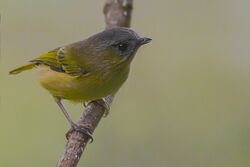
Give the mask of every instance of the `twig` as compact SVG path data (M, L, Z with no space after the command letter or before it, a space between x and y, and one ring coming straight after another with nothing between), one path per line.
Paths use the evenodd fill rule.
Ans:
M106 27L109 28L118 26L123 27L129 27L131 18L132 6L132 0L107 0L104 8L103 12L105 16ZM57 167L76 167L85 148L89 140L89 137L79 132L74 131L69 134L67 143L64 151L57 163ZM93 133L99 122L103 116L106 108L99 104L103 103L103 100L96 100L98 101L93 101L89 103L86 107L85 111L79 119L77 123L79 126L84 127L89 129L89 131ZM109 96L104 98L107 104L109 105L112 103L113 97Z
M105 21L107 28L116 27L130 27L131 18L132 10L132 0L107 0L107 1L104 7L103 12L105 16Z

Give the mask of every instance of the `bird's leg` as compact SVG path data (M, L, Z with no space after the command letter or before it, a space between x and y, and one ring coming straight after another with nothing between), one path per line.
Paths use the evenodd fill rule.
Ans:
M55 98L55 100L57 104L63 113L67 120L71 126L74 126L75 123L74 123L66 110L61 102L61 99L59 98Z
M61 98L55 97L55 100L57 104L63 113L70 125L72 129L66 134L67 139L68 138L68 134L72 132L72 131L73 129L74 130L82 133L88 136L89 137L91 142L93 141L93 139L92 135L89 131L89 130L83 127L81 127L74 123L70 117L68 113L61 102Z

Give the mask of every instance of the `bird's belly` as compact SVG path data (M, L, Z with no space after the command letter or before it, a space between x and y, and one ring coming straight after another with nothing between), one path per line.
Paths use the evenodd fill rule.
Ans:
M46 89L54 96L55 96L74 101L79 102L92 100L99 99L108 95L116 92L127 78L127 75L123 75L123 77L122 78L120 74L118 77L111 77L111 79L103 80L98 79L95 75L90 75L79 77L72 76L64 73L58 72L52 70L47 66L43 65L37 67L38 77L39 75L38 79L41 85Z

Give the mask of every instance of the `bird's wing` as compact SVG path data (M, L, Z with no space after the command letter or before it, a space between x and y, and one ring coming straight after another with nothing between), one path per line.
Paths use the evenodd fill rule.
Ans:
M65 47L62 47L55 49L43 54L30 62L36 63L43 64L50 66L52 70L54 70L60 72L64 72L70 75L75 76L81 76L87 73L87 71L77 65L77 63L72 57Z

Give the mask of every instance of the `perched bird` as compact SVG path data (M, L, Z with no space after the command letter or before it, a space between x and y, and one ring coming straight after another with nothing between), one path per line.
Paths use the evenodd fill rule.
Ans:
M148 38L142 38L135 32L132 29L120 27L116 28L107 29L84 40L60 47L43 54L33 60L31 60L29 64L10 71L10 74L17 74L23 71L33 69L37 71L39 83L50 92L71 126L75 130L83 132L91 137L91 134L85 129L78 127L72 120L61 102L62 99L64 99L76 102L85 102L100 99L109 95L114 95L125 81L127 78L129 73L130 65L138 48L142 45L149 43L152 39Z

